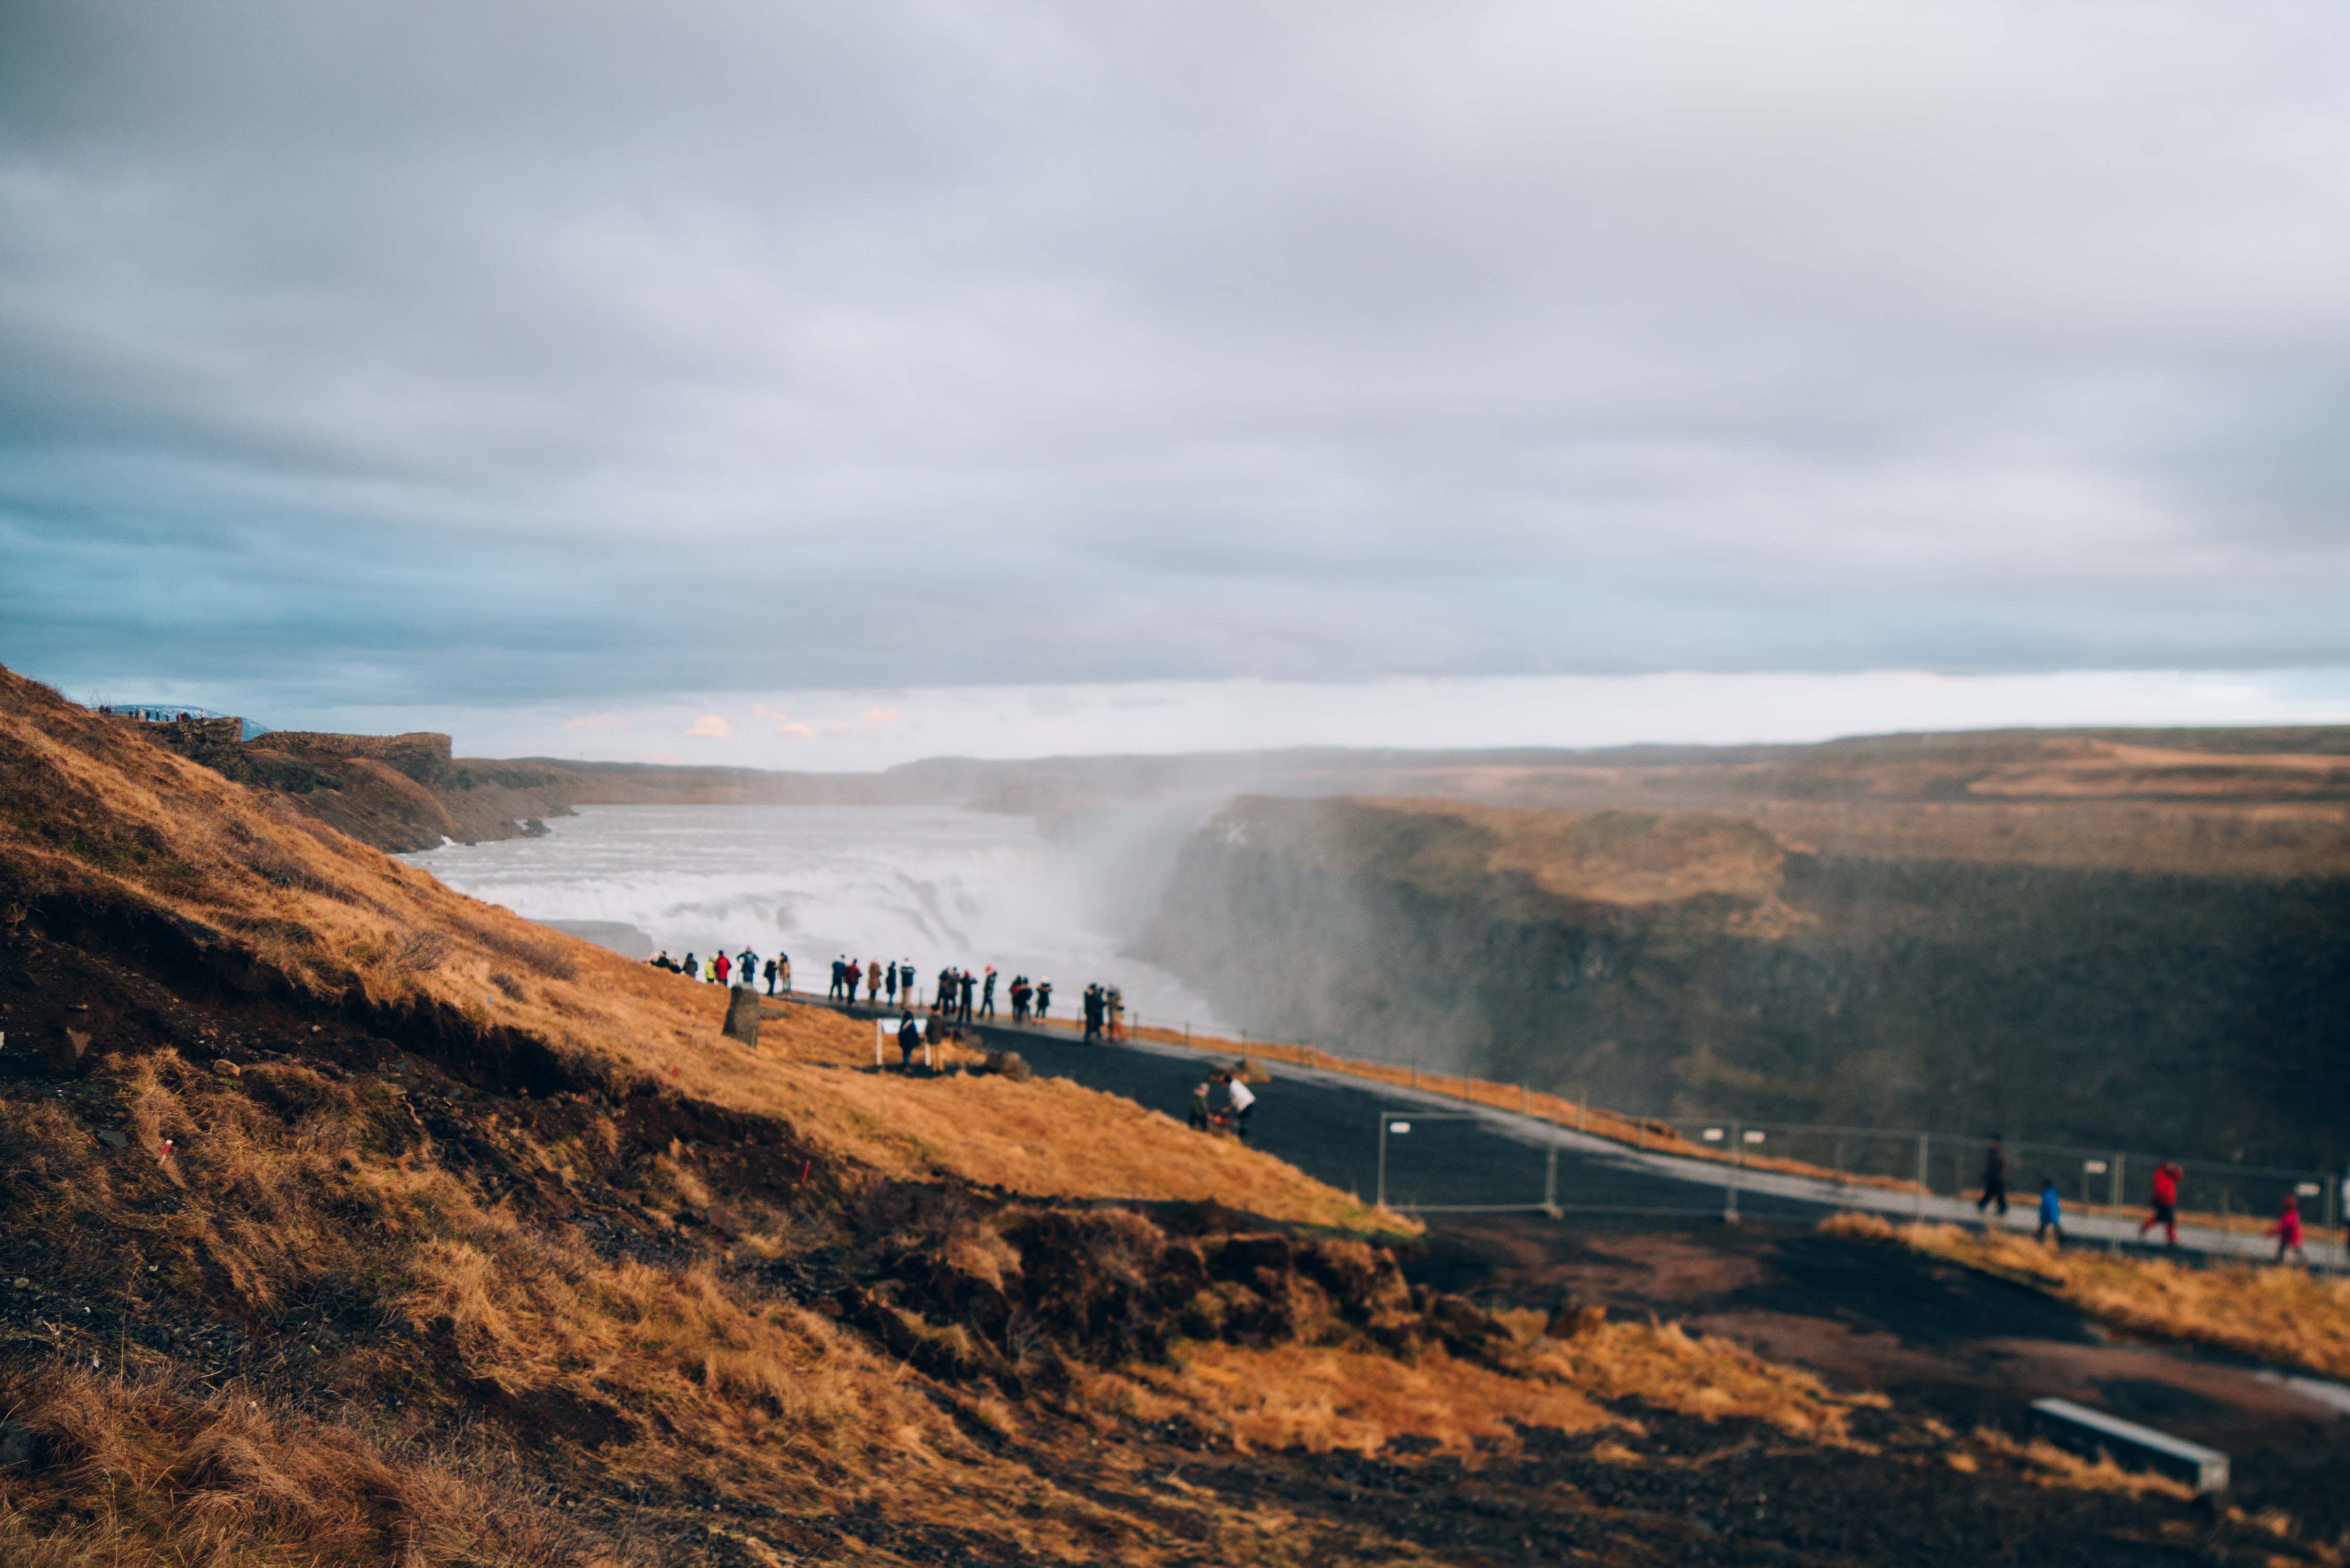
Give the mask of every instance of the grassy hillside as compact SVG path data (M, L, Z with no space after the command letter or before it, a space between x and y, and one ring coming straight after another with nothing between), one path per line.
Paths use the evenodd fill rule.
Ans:
M2187 1511L2145 1512L2121 1490L2055 1490L2046 1464L1676 1327L1559 1303L1474 1303L1413 1279L1407 1237L1294 1168L1065 1082L874 1074L866 1029L797 1007L770 1009L754 1049L721 1037L719 996L460 897L303 814L0 672L0 1559L16 1568L183 1564L549 1568L595 1564L1497 1563L1571 1556L1607 1563L1978 1560L2007 1541L2052 1563L2076 1535L2158 1544ZM2318 1561L2275 1532L2238 1520L2205 1531L2214 1561Z

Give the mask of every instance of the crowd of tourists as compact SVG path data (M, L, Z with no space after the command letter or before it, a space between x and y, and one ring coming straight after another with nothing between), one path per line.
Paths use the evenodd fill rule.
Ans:
M790 992L791 983L789 955L780 953L764 960L748 946L732 958L722 950L704 961L690 950L681 961L672 960L664 948L650 962L651 966L709 983L755 989L763 977L767 995Z
M1016 973L1004 982L993 964L977 972L953 966L941 968L933 978L927 1004L922 999L920 981L912 961L853 960L842 954L830 962L827 1001L854 1004L862 997L866 1005L913 1009L926 1006L931 1014L962 1023L996 1019L1000 982L1014 1024L1050 1023L1055 990L1052 980ZM766 995L792 992L790 960L785 953L764 959L747 947L735 955L721 950L704 960L690 950L682 960L673 960L665 948L649 961L654 967L714 984L756 988L764 981ZM1086 1039L1125 1038L1123 995L1116 986L1090 983L1083 992L1082 1010Z

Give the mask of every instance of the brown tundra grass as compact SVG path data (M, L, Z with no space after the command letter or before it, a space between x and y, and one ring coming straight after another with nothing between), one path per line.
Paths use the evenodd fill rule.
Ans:
M1975 1233L1952 1225L1893 1225L1874 1215L1846 1213L1823 1221L1823 1231L1894 1242L2051 1293L2117 1327L2143 1334L2219 1347L2328 1376L2350 1378L2350 1279L2325 1279L2303 1267L2221 1263L2198 1269L2158 1259L2108 1256L2083 1246L2058 1251L2010 1232Z

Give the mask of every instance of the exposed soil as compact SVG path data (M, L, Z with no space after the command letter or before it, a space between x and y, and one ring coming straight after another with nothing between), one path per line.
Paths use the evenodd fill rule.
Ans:
M1882 1389L1900 1408L1931 1415L1960 1433L1982 1427L2026 1437L2028 1402L2047 1396L2068 1397L2218 1449L2231 1457L2232 1502L2249 1511L2280 1507L2302 1521L2308 1536L2331 1540L2350 1531L2350 1495L2339 1480L2350 1449L2350 1419L2238 1360L2214 1354L2127 1341L2048 1295L1898 1248L1792 1227L1708 1225L1672 1231L1589 1230L1501 1216L1438 1231L1409 1273L1490 1303L1588 1300L1627 1313L1679 1319L1692 1329L1727 1336L1774 1359L1814 1369L1837 1387Z

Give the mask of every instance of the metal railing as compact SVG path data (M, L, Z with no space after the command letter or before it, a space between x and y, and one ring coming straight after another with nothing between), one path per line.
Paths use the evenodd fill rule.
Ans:
M1547 1212L1741 1219L1741 1196L1762 1175L1784 1175L1850 1189L1878 1211L1898 1211L1904 1198L1913 1219L1943 1212L1951 1200L1980 1197L1991 1138L1918 1129L1753 1121L1731 1116L1639 1116L1590 1104L1586 1092L1565 1096L1402 1064L1363 1062L1300 1042L1251 1033L1239 1037L1195 1035L1191 1024L1149 1023L1129 1012L1115 1037L1328 1072L1463 1104L1461 1111L1389 1106L1378 1114L1377 1199L1380 1205L1415 1213ZM2322 1170L2168 1157L2145 1151L2029 1140L2002 1140L2010 1207L2033 1210L2043 1180L2057 1182L2065 1219L2143 1219L2151 1212L2151 1176L2165 1162L2178 1169L2178 1223L2236 1237L2240 1252L2274 1223L2287 1194L2297 1199L2313 1243L2337 1234L2345 1220L2345 1175ZM1465 1191L1457 1179L1430 1201L1433 1171L1416 1168L1401 1185L1390 1180L1390 1141L1397 1123L1473 1124L1497 1109L1648 1155L1718 1163L1722 1168L1721 1204L1624 1204L1565 1202L1557 1185L1557 1143L1544 1140L1541 1199L1507 1175ZM1077 1033L1081 1021L1058 1016L1036 1027ZM2106 1245L2118 1239L2106 1224Z

